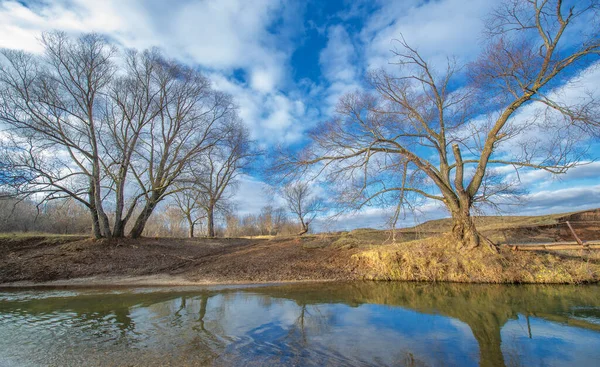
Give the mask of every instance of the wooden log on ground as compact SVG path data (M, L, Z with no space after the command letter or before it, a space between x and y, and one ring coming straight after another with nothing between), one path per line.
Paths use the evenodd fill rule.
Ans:
M547 250L551 251L568 250L600 250L600 242L595 242L593 243L583 243L583 245L575 244L563 244L565 243L553 244L550 243L546 244L534 244L528 245L524 244L518 245L509 245L513 251L542 251Z
M566 223L571 232L577 243L581 246L583 246L584 245L580 238L577 235L574 230L569 221L566 221Z

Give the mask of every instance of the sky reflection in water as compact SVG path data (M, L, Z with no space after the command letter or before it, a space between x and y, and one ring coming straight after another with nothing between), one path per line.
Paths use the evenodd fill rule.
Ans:
M208 365L229 366L246 365L359 366L382 365L432 366L447 365L474 366L560 366L565 365L594 366L600 358L600 286L524 286L388 283L357 283L306 284L245 288L154 288L110 290L29 290L0 292L0 366L49 365L63 366L92 365L146 366L151 365Z

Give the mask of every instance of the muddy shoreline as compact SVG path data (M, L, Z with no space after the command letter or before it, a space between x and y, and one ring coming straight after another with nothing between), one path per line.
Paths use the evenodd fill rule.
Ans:
M44 282L21 281L6 283L0 283L0 290L31 289L44 289L48 288L57 289L75 289L90 288L94 289L113 288L128 288L133 287L138 288L166 287L201 287L224 286L239 286L243 287L266 286L272 286L290 284L325 283L335 282L338 280L332 279L304 280L290 280L268 281L251 282L243 281L228 281L224 282L214 281L191 281L184 278L165 275L150 275L152 276L130 277L95 277L64 279Z

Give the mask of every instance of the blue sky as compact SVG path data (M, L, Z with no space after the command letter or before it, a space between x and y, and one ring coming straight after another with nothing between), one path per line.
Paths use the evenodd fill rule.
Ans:
M483 18L497 2L493 0L387 1L215 0L148 1L136 0L40 0L26 1L0 0L0 46L39 52L40 47L36 39L42 31L56 29L74 34L93 31L106 34L121 46L141 49L156 46L162 48L166 54L202 69L214 82L215 88L232 93L240 107L240 113L256 141L267 150L278 144L299 147L306 143L305 132L330 116L340 94L360 88L364 71L373 68L389 68L394 40L401 35L434 64L444 62L448 56L454 56L461 62L473 61L482 45ZM539 172L529 172L520 177L529 192L529 203L517 210L521 215L568 211L600 206L600 164L590 163L558 178ZM238 205L242 212L255 212L274 199L264 193L265 184L259 174L244 176L237 195ZM344 217L339 227L379 227L384 225L387 210L379 208L370 208L356 216ZM418 220L446 215L440 207L426 203ZM592 86L600 84L600 71L591 70L583 82ZM600 156L597 147L591 147L593 155ZM414 218L407 218L405 224L411 224Z

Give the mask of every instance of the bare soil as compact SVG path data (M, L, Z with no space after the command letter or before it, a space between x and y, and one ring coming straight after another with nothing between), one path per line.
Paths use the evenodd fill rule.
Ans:
M32 237L19 236L0 238L0 283L27 282L40 282L93 277L97 282L98 278L138 277L162 275L190 282L206 283L253 282L303 280L347 280L356 278L355 266L350 256L357 250L334 248L325 245L309 246L304 244L315 242L315 238L271 239L203 239L145 238L141 239L95 240L83 237L52 237L36 236Z

